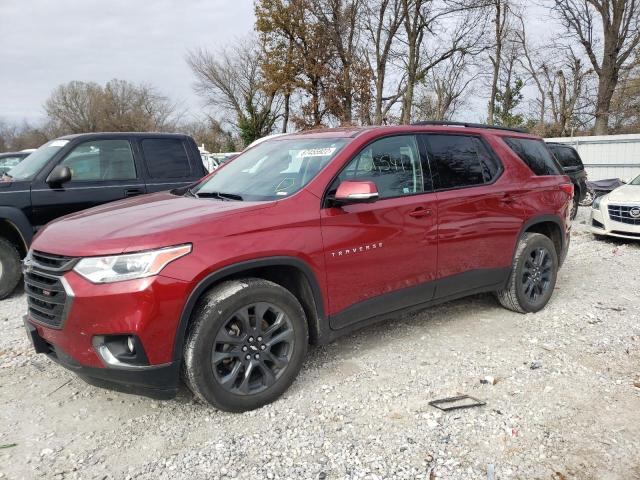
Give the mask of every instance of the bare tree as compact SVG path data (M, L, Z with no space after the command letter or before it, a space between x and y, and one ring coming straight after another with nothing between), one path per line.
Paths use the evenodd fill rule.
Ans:
M278 91L272 88L265 88L266 83L261 68L261 51L255 41L249 40L234 47L234 51L222 50L214 54L207 50L201 49L190 52L187 56L187 61L197 79L195 87L197 92L205 98L209 104L234 114L235 119L232 123L240 130L240 134L246 145L271 132L278 117L275 103Z
M401 123L411 123L415 92L417 85L424 80L428 73L439 64L449 59L457 53L476 55L481 51L480 40L483 28L482 13L476 2L457 1L449 2L436 2L432 0L402 0L404 11L404 39L406 43L405 64L406 83L402 100ZM445 21L448 25L446 32L442 25Z
M490 9L493 13L493 37L490 50L489 57L492 67L490 86L490 93L488 107L487 122L493 126L495 122L496 97L498 93L499 83L501 72L503 68L503 51L511 33L512 33L514 16L514 8L512 0L491 0Z
M446 120L451 120L458 110L464 105L471 86L479 78L479 73L474 70L475 66L472 61L472 57L464 53L457 53L446 61L432 69L426 77L424 91L419 94L415 107L417 115L421 118L441 121Z
M56 87L45 103L44 107L48 116L60 126L62 130L71 133L95 132L100 130L100 104L102 93L100 85L92 82L88 83L77 81L73 81Z
M547 91L545 87L543 72L548 60L543 58L544 52L549 52L549 46L537 48L531 44L528 37L524 20L522 14L515 14L519 24L519 29L514 30L514 41L519 43L522 56L518 59L521 65L535 85L537 90L537 99L538 109L537 122L540 127L544 125L547 112L547 106L546 102L547 96Z
M547 97L550 107L549 111L553 125L554 134L561 136L571 135L572 125L580 123L577 118L578 111L585 102L584 92L586 83L593 73L592 69L587 68L583 60L579 57L571 46L555 45L552 50L556 58L541 65L540 69L542 73Z
M633 52L640 42L640 2L636 0L554 0L552 7L569 33L581 44L598 78L598 84L594 131L596 135L606 134L608 130L609 118L611 114L611 102L620 78L621 71L630 59Z
M115 79L110 81L103 87L97 84L74 81L57 87L45 103L45 110L49 118L61 133L77 133L103 131L160 131L173 129L178 118L177 106L161 95L150 85L138 85L122 80Z
M368 35L368 42L367 55L369 67L373 74L374 88L374 102L373 123L379 125L385 123L389 112L403 95L402 81L394 92L386 95L387 79L388 71L392 65L393 49L398 40L399 30L404 22L406 11L402 5L402 0L375 0L367 5L365 28Z

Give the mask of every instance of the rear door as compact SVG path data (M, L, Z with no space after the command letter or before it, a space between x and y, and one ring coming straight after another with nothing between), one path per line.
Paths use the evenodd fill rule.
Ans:
M192 158L187 140L180 137L166 138L151 137L139 139L139 148L145 163L146 184L148 193L173 189L188 185L200 179L205 171L201 158Z
M421 156L416 135L400 135L375 140L350 161L330 186L329 196L343 180L375 182L380 198L374 203L346 205L340 208L326 204L321 213L322 235L325 249L326 269L332 328L341 328L372 316L430 300L433 296L437 254L436 235L436 198L431 188L431 178L426 163Z
M35 226L39 227L61 216L109 202L145 193L146 188L139 171L140 167L135 160L131 143L128 138L116 137L83 141L72 148L57 164L69 167L72 174L71 181L55 188L46 183L44 178L34 183L32 187L33 222ZM54 166L50 165L48 175Z
M503 282L511 263L517 237L523 222L523 213L517 188L503 179L504 167L498 157L480 136L456 134L427 134L422 137L427 149L437 194L438 222L438 261L437 265L438 285L435 295L441 298Z

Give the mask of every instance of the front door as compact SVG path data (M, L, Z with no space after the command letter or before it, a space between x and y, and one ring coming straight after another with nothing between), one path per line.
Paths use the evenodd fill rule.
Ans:
M61 216L109 202L145 193L146 189L144 182L138 174L129 139L100 139L81 143L71 150L59 163L70 168L72 175L71 181L59 186L51 186L43 181L34 185L32 189L33 219L36 229Z
M380 197L375 203L347 205L341 208L327 206L321 213L322 234L324 242L331 328L341 328L375 315L394 311L410 305L429 301L433 295L437 254L437 222L436 197L431 188L431 177L418 148L417 138L413 135L400 135L377 140L367 146L350 162L333 183L330 192L344 180L375 182Z

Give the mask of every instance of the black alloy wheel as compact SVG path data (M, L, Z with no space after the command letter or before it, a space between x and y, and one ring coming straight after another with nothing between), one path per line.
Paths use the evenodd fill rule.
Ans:
M241 278L221 282L202 295L193 311L185 340L182 378L197 398L222 410L237 412L255 409L278 399L294 381L302 366L306 353L309 340L308 325L304 309L293 293L280 285L265 279L255 278Z
M294 347L295 337L291 321L284 311L272 303L260 302L243 307L226 320L216 336L211 359L216 380L225 390L238 395L253 395L271 387L283 373L289 363Z
M556 246L550 238L540 233L530 232L525 232L518 242L512 263L511 272L504 288L496 292L497 298L504 307L515 312L524 313L536 312L544 308L549 301L554 291L559 265Z
M533 303L537 302L539 298L547 293L552 283L552 275L553 261L550 252L544 247L539 247L531 251L530 255L525 260L522 272L522 284L523 292L528 298Z

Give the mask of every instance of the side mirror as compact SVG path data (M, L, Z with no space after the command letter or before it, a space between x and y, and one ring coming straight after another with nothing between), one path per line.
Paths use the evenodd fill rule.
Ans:
M50 185L61 185L71 180L72 178L72 173L68 166L58 165L51 172L45 181Z
M371 203L376 201L379 196L376 185L370 181L344 181L340 183L333 200L336 205L340 206L358 203Z

